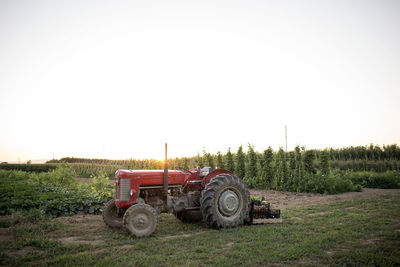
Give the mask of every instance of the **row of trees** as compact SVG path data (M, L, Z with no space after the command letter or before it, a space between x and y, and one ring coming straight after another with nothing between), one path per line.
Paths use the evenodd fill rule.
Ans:
M252 145L248 145L247 154L243 150L243 146L239 147L238 151L234 155L230 150L224 155L218 153L214 156L204 151L202 156L198 155L196 159L196 164L200 166L204 165L214 167L214 166L228 169L234 172L237 176L242 177L247 185L251 188L265 188L288 191L301 192L335 193L359 190L359 186L355 185L348 179L344 179L331 172L329 150L320 151L317 161L315 150L306 150L297 146L295 150L287 153L281 148L275 152L270 147L261 153L257 153ZM318 163L318 170L315 163Z
M169 159L169 169L179 168L188 169L198 166L202 167L206 166L224 168L233 171L236 175L261 184L266 184L271 183L272 176L281 175L287 175L289 169L293 170L296 166L300 166L300 161L305 171L310 171L314 173L318 170L324 171L325 166L331 166L332 169L358 171L367 171L384 172L388 170L393 170L400 171L400 159L396 155L400 151L397 145L384 146L382 147L371 145L368 147L353 147L337 149L313 150L307 150L303 147L296 147L294 151L286 152L281 149L274 151L270 147L262 152L256 152L253 146L249 144L246 153L241 145L236 152L232 152L230 148L224 155L220 151L213 155L205 150L196 156ZM61 158L63 159L49 161L49 163L67 162L73 165L83 165L77 166L77 171L83 175L90 173L97 174L106 166L110 168L109 173L112 170L120 168L133 169L163 169L163 161L151 159L138 160L134 159L122 160L93 159L73 158Z
M364 159L364 150L367 147L354 147L339 149L311 150L307 150L303 147L296 147L294 151L287 152L283 151L274 151L270 148L260 153L255 151L253 146L249 145L246 154L241 145L235 154L229 148L226 154L219 152L213 155L204 150L202 155L198 154L197 157L184 158L177 158L169 160L169 165L173 167L178 166L188 168L198 166L202 167L205 166L225 168L234 171L238 176L245 177L245 175L255 176L254 173L261 173L266 156L271 158L271 162L278 157L283 156L289 161L295 159L297 150L303 151L305 156L316 159L315 164L315 168L320 169L322 168L321 160L330 162L333 169L361 171L369 171L384 172L388 170L400 170L400 157L393 156L400 151L397 145L383 146L383 150L380 147L371 145L371 147L377 151L381 151L383 153L371 154L376 156L369 156ZM351 159L359 157L358 159Z
M330 148L329 153L332 160L392 160L400 160L400 148L397 144L389 145L384 145L381 147L377 145L370 144L369 146L358 146L352 147L354 146L344 148L336 149ZM314 150L318 158L320 151L322 150Z
M252 145L248 145L248 150L245 154L241 145L236 154L231 154L230 148L224 158L219 152L216 156L217 167L225 168L232 171L238 176L243 178L250 187L282 189L296 191L302 181L305 174L316 174L317 170L314 165L316 155L313 150L306 150L297 146L294 151L287 153L281 148L275 153L270 146L261 153L257 153ZM330 169L329 162L329 151L323 151L319 154L319 158L321 169L321 173L328 174ZM206 165L213 166L213 157L205 152L203 157L197 156L197 162L200 166L204 165L203 159L206 159Z

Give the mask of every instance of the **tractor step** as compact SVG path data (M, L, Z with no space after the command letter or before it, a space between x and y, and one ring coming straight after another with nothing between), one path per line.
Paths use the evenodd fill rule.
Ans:
M267 203L259 201L252 201L250 210L249 215L250 219L249 224L260 224L275 223L279 223L283 221L280 217L280 210L275 210L270 208L270 203Z

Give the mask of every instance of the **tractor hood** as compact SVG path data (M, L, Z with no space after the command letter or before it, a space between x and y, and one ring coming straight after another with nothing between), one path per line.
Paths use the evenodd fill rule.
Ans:
M163 185L163 180L164 170L121 170L116 171L116 178L130 178L136 180L141 186L152 185ZM179 184L183 185L185 178L185 173L181 171L177 170L168 170L168 184Z

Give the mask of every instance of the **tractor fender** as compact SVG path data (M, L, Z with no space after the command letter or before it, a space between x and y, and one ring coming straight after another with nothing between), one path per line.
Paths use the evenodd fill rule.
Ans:
M221 174L225 174L224 173L232 175L234 174L230 171L225 169L215 169L205 176L202 181L202 187L204 188L206 184L208 184L211 179Z

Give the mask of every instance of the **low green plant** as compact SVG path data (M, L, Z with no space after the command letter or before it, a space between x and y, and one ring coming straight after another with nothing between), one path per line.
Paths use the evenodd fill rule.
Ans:
M378 188L387 189L391 188L395 189L396 188L400 188L400 173L396 171L387 171L382 173L362 171L363 172L353 172L347 171L345 172L337 172L342 174L345 178L360 186L370 188Z
M90 183L85 184L81 184L80 183L79 188L82 193L87 192L93 193L95 196L101 199L110 199L113 197L114 193L114 187L108 183L109 179L109 177L105 174L99 174L101 175L93 176L92 174Z
M94 191L90 188L82 189L76 184L75 179L68 170L66 166L59 169L48 173L35 174L19 171L10 171L0 170L0 215L6 215L18 211L24 212L29 211L28 216L32 219L39 218L41 213L51 217L73 215L80 211L92 214L100 214L104 205L110 198L108 191L106 195ZM94 184L100 184L100 182Z
M69 164L65 163L61 163L57 168L46 173L30 173L28 179L33 182L42 185L47 185L60 186L68 188L77 188L76 174Z
M314 173L316 174L310 173L306 173L304 176L303 187L298 191L305 192L326 194L334 194L355 191L360 191L361 187L354 185L351 181L333 173L325 174L321 172Z
M251 201L261 201L258 197L252 196L251 197Z

